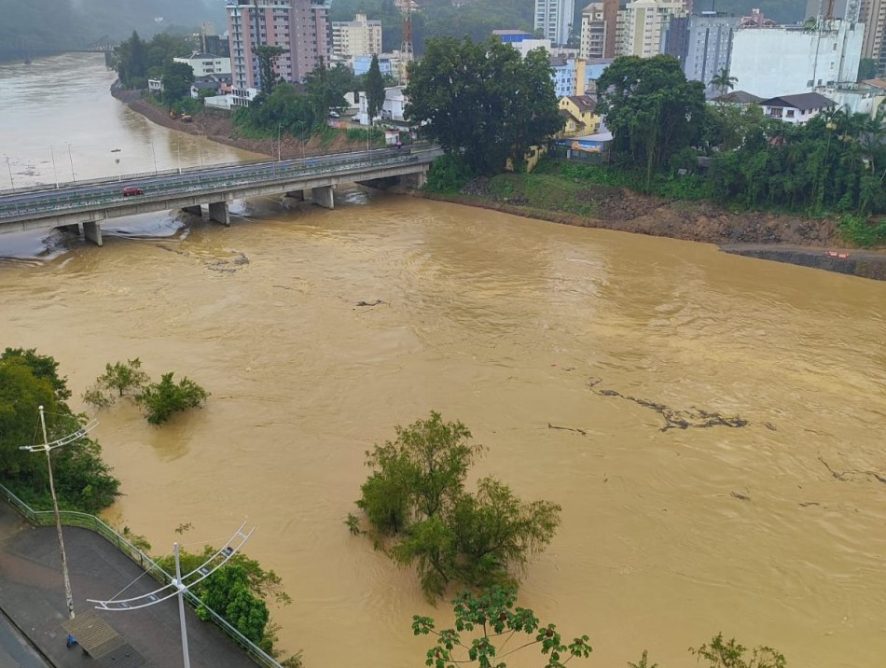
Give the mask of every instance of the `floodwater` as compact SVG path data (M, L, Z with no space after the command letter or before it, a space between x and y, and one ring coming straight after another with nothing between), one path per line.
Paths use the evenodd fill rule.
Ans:
M152 376L171 369L195 379L213 393L206 406L155 429L126 404L101 412L97 434L125 492L107 517L150 538L156 552L167 552L176 539L197 550L204 541L220 543L246 518L257 527L246 551L282 576L293 604L273 611L283 648L303 651L308 666L421 666L429 640L410 636L412 614L447 615L424 602L412 572L397 567L343 525L365 477L364 450L433 409L466 423L488 450L475 475L494 474L526 499L545 498L563 505L562 524L550 548L529 563L519 600L569 635L588 633L595 650L588 666L623 666L644 650L664 668L697 665L686 650L721 631L747 645L771 644L802 668L881 667L886 654L886 486L875 475L886 476L886 283L727 255L707 245L562 226L453 205L367 192L356 186L337 192L336 209L285 209L272 199L239 204L229 229L170 212L120 222L103 249L58 237L0 236L0 274L0 345L35 347L58 358L77 397L109 362L138 356ZM245 156L152 126L103 94L110 78L98 60L76 56L0 68L0 141L17 165L34 165L46 179L43 145L62 146L69 134L145 156L145 137L166 148L161 166L169 165L181 140L215 161ZM624 397L745 418L748 426L669 429L659 412ZM102 151L74 156L83 172L107 173L114 165ZM190 521L195 527L180 537L173 529Z

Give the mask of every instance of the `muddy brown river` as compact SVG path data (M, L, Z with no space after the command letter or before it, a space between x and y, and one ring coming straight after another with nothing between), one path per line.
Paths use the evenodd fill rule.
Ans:
M363 451L432 409L465 422L488 449L474 475L495 474L525 498L547 498L563 505L562 525L548 550L529 562L519 601L570 634L589 633L594 652L587 666L623 666L646 650L663 668L697 665L686 650L722 630L748 645L771 644L801 668L876 667L886 663L886 488L877 475L886 477L886 283L721 254L712 246L557 225L474 209L371 192L355 186L338 191L335 211L303 206L289 211L272 199L236 204L230 229L172 212L112 221L101 249L58 234L0 235L0 345L34 347L57 358L77 397L109 362L138 356L153 376L169 369L194 378L213 393L206 406L155 429L126 404L100 412L97 434L125 492L106 517L147 537L159 554L179 539L192 549L223 541L245 517L258 527L246 551L282 576L293 604L273 610L284 649L303 649L307 666L422 666L427 640L411 637L412 614L446 615L424 602L412 572L398 568L342 524L366 476ZM53 179L50 144L63 181L69 143L76 176L150 170L183 163L233 161L252 156L152 125L110 98L102 59L78 54L0 67L0 153L8 155L16 183ZM658 411L623 397L747 419L748 426L668 429ZM195 527L181 538L173 529L188 521Z

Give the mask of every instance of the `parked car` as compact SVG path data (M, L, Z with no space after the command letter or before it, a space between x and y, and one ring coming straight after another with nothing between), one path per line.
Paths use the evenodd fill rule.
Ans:
M125 186L122 191L123 197L126 197L143 195L144 193L143 189L137 186Z

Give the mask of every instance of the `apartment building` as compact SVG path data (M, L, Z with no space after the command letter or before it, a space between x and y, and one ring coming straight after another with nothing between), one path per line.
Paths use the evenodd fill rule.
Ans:
M262 88L259 60L254 49L263 46L277 46L283 49L283 53L275 59L275 76L289 82L302 81L306 75L321 65L329 65L331 53L331 39L327 5L323 0L228 0L226 7L231 58L231 67L234 87L239 89Z
M605 58L607 25L605 18L605 10L603 2L594 2L584 8L581 15L580 57L585 59L594 58ZM611 29L615 29L614 24Z
M544 38L549 40L556 45L566 45L570 35L574 18L575 6L574 0L535 0L535 6L534 27L536 31L541 31Z
M653 57L661 52L663 34L667 28L672 17L683 17L688 15L687 4L684 0L631 0L624 8L619 10L616 31L616 55L633 55L643 57Z
M859 21L865 25L861 57L872 59L876 62L879 76L886 77L886 0L860 0L860 12Z
M678 59L687 79L699 81L705 84L708 98L713 97L720 93L709 82L723 70L730 71L733 36L739 24L739 18L716 12L702 12L702 15L672 18L665 32L662 52Z
M337 56L348 57L367 55L376 55L382 52L382 25L380 20L368 20L366 14L356 14L354 21L340 22L332 22L332 53Z

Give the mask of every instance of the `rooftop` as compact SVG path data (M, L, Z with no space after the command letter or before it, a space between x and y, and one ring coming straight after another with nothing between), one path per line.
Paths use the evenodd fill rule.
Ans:
M824 96L813 92L791 95L784 95L771 98L760 102L761 106L791 107L803 111L818 109L835 106L835 102Z

